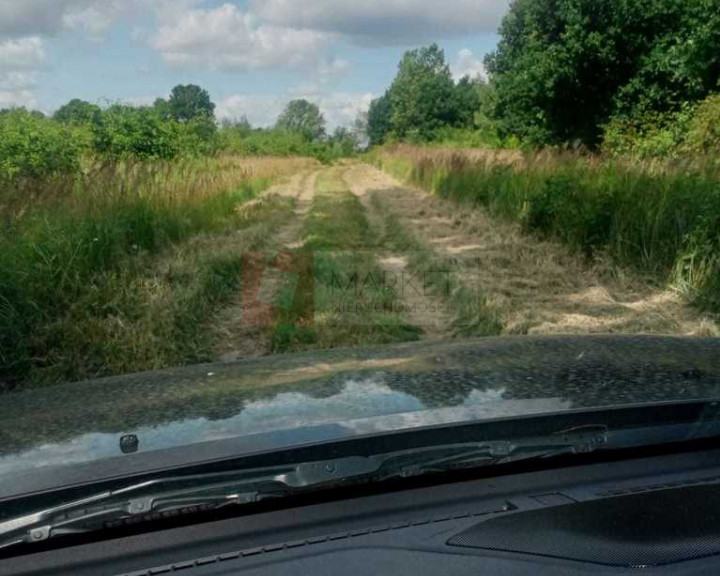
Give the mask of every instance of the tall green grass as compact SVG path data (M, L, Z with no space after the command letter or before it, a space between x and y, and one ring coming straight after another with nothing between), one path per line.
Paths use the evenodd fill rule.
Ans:
M2 189L4 223L0 228L0 389L33 383L49 383L163 366L184 356L185 352L155 354L158 349L183 348L180 338L187 339L189 330L164 329L161 322L198 322L203 316L201 309L221 298L237 278L240 261L215 247L191 257L183 253L168 271L155 272L172 247L179 247L200 234L217 235L248 226L247 215L236 209L265 189L279 169L274 162L250 164L227 158L176 163L121 163L94 167L81 178L24 183L20 189ZM175 313L163 316L156 303L175 309ZM154 328L148 310L155 310L159 325ZM161 332L169 342L152 342Z
M675 286L708 310L720 313L720 172L712 162L668 165L647 165L611 160L590 159L570 154L528 154L520 158L515 155L505 160L469 159L464 154L445 151L438 153L406 150L400 157L381 158L380 162L396 174L400 172L398 166L405 166L409 182L459 203L483 206L495 215L519 222L526 231L558 239L591 258L600 253L610 256L616 262L672 281Z

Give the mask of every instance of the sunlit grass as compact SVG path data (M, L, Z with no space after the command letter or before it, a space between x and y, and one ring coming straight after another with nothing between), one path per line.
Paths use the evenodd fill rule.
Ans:
M250 246L252 242L227 242L235 251L225 251L225 243L199 243L184 252L179 248L200 234L221 237L230 231L246 229L273 220L265 213L249 219L236 208L258 195L273 179L308 165L306 160L220 157L171 163L124 163L89 166L82 177L28 181L1 192L3 225L0 231L0 389L29 384L44 384L160 367L206 358L209 348L198 329L210 309L235 287L240 265L240 246ZM158 271L168 259L172 263L165 273Z
M711 159L695 158L679 163L660 161L642 163L587 157L571 153L549 152L528 153L481 150L463 151L400 146L377 155L377 161L388 171L444 198L468 205L482 206L494 215L520 223L526 231L557 239L590 258L603 255L624 266L629 266L668 282L708 310L720 313L720 173L717 162Z

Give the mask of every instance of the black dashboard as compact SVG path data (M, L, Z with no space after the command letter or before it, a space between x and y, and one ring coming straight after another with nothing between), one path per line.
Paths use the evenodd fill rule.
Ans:
M720 547L720 449L705 446L694 451L533 470L463 479L437 485L424 484L383 493L355 490L358 494L331 501L313 500L195 524L124 536L0 560L0 574L96 576L178 574L190 576L241 575L404 575L507 575L558 576L582 574L718 574Z

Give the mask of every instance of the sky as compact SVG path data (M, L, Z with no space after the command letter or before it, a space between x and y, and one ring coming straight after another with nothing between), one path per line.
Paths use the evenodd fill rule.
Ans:
M247 117L255 127L271 125L289 100L305 97L319 105L330 127L347 125L390 85L403 52L435 41L443 48L455 77L484 75L482 60L498 43L497 29L511 0L0 0L0 107L23 106L50 113L74 97L100 104L119 101L140 105L168 95L175 84L197 83L209 91L220 119Z

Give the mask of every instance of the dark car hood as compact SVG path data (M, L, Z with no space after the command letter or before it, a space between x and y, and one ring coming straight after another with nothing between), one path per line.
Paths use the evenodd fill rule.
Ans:
M415 344L354 351L336 350L215 365L205 365L4 394L0 403L0 477L8 478L40 468L69 466L112 459L122 467L142 460L143 455L154 454L155 462L162 451L226 439L246 439L233 445L235 450L264 446L263 435L291 443L439 424L650 402L714 398L720 396L720 341L655 337L526 337ZM119 436L130 432L140 438L140 453L132 456L120 455Z

